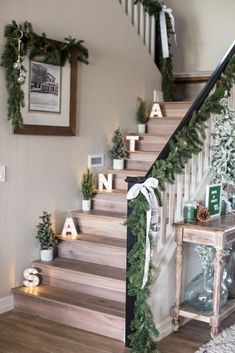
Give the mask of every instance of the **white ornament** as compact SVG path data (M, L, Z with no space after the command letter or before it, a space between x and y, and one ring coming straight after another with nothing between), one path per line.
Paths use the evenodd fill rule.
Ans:
M21 65L20 61L16 60L18 61L14 63L13 66L14 69L19 70L21 69Z
M66 237L67 234L70 234L75 237L79 234L78 233L76 227L74 223L74 221L72 217L67 217L65 221L65 222L62 232L62 236L65 237Z
M111 192L112 190L112 184L113 176L112 174L108 174L107 176L107 180L104 174L100 173L98 176L99 190L102 191L104 186L107 190L107 191Z
M18 78L17 81L21 86L25 81L25 76L21 73Z
M139 136L129 135L131 136L126 136L126 140L129 140L130 142L130 146L129 150L130 152L134 152L135 150L135 142L139 140Z
M24 286L29 287L36 287L38 286L40 281L39 278L38 273L39 273L37 269L35 268L27 268L26 270L25 268L23 275L25 280L23 282Z
M152 107L151 113L150 114L150 118L158 117L160 117L158 118L163 117L162 112L160 106L160 104L158 103L154 103Z

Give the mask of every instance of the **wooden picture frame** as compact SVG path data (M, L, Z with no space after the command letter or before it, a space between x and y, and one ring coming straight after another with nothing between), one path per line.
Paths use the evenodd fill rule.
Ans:
M63 87L63 76L62 79L61 89L62 99L62 108L61 113L57 113L39 112L33 112L28 110L29 88L29 75L27 75L25 84L21 87L24 89L25 99L25 106L22 111L24 122L24 128L14 128L14 134L35 135L46 135L69 136L76 136L76 122L77 100L77 69L78 61L76 52L72 52L70 63L66 63L65 66L61 67L64 74L67 87ZM54 44L59 46L60 42L54 40L50 40ZM63 98L63 94L68 95L65 90L69 92L69 97ZM32 123L35 116L37 120L37 123ZM27 58L28 63L27 70L28 74L29 58ZM28 119L25 119L26 115Z

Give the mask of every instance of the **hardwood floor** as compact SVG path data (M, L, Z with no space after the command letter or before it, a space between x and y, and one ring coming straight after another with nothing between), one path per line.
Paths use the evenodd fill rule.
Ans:
M73 328L34 316L14 311L0 315L0 353L92 353L125 353L129 352L121 342L108 338ZM169 336L157 344L160 353L193 353L202 345L210 340L209 329L208 325L197 321L191 321L182 327L180 331ZM235 312L221 324L223 328L228 327L235 323Z
M174 333L164 339L158 343L158 349L160 353L193 353L200 347L204 344L211 340L210 334L210 330L209 325L198 321L192 320L189 322L180 329L178 333ZM221 323L221 328L223 329L232 325L235 324L235 312L231 315Z
M73 328L31 315L13 311L0 315L0 353L92 353L122 353L129 351L124 349L124 344L116 340L94 334Z

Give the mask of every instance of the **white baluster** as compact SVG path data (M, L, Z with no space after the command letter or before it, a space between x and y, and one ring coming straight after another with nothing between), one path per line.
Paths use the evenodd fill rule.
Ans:
M150 30L151 28L150 41L150 53L153 59L155 59L155 30L156 32L155 17L153 16L151 17L150 18L151 23Z
M140 3L136 3L138 4L134 5L133 19L133 23L137 30L138 35L140 33L140 29L139 22L140 24L139 18L140 20Z
M191 162L190 161L186 164L185 168L184 179L184 201L188 201L190 197L190 166Z
M151 19L148 13L146 13L145 26L145 44L148 49L149 53L150 51L151 35L151 26L150 28L151 23Z
M127 0L127 11L128 17L130 18L132 25L133 23L133 9L134 3L133 5L133 0Z
M176 188L176 200L175 217L175 222L177 222L181 220L182 218L182 209L183 205L182 204L183 186L182 179L182 175L177 175L176 180L177 187Z
M139 27L140 31L139 33L141 38L144 44L145 42L145 13L144 8L142 4L140 4L140 19L139 23L140 23Z

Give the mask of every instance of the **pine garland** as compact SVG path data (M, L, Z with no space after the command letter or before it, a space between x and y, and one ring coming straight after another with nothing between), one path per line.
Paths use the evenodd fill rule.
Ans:
M145 287L141 289L144 271L145 250L146 252L145 242L146 222L145 217L146 211L149 207L145 198L140 193L137 198L131 201L130 205L132 212L127 221L127 225L131 228L132 232L136 237L136 242L128 257L130 265L130 268L127 275L129 280L128 290L129 294L136 297L134 319L132 324L133 334L130 335L132 353L157 353L156 343L157 333L150 308L147 301L151 292L151 286L153 279L153 266L151 262L148 281ZM199 111L195 112L188 126L186 126L179 131L176 136L171 142L171 150L168 156L165 160L157 160L151 170L151 174L147 176L158 178L160 191L164 191L167 183L173 183L177 174L182 174L187 163L193 154L197 154L201 151L205 135L206 123L212 113L220 114L224 108L221 101L226 91L230 92L233 84L235 83L235 56L230 61L217 83L214 93L205 100ZM152 242L152 249L154 244Z
M44 32L40 37L33 31L32 24L27 21L18 25L14 20L12 23L7 25L4 32L6 42L2 56L0 65L4 67L6 71L6 82L8 93L8 120L12 120L12 124L14 128L23 128L23 118L20 109L24 107L24 93L20 85L17 81L18 77L18 71L12 67L15 62L16 62L18 54L18 38L21 30L23 32L21 56L27 55L28 51L30 52L29 56L31 60L37 56L44 56L44 61L53 64L63 66L66 62L71 60L71 56L73 52L77 52L77 59L82 62L88 64L88 51L84 46L82 40L78 41L70 37L65 38L65 42L59 44L49 40ZM22 66L22 70L26 72L26 68Z
M161 34L160 31L160 22L159 18L162 8L162 4L157 0L135 0L134 4L141 3L144 7L144 9L150 16L154 16L156 21L156 42L158 43L157 48L157 52L155 55L157 60L157 64L160 71L162 75L162 86L163 96L165 101L173 101L174 82L173 71L172 59L172 55L170 54L169 58L163 58L162 55ZM168 39L172 33L173 34L170 18L166 12L166 19ZM169 47L170 49L170 42Z

